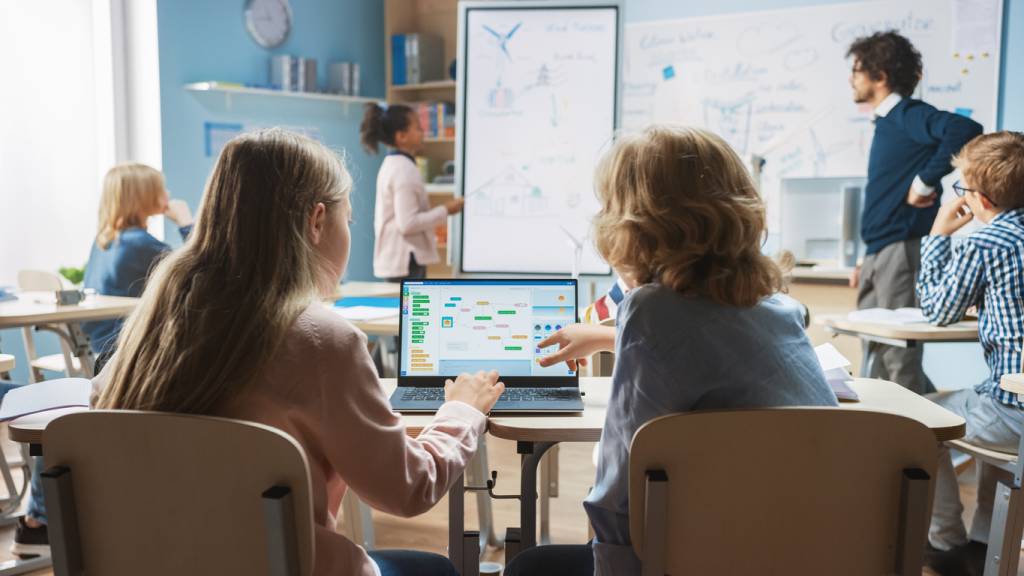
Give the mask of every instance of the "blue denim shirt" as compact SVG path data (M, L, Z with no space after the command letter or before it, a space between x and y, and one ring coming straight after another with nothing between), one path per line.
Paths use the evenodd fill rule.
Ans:
M658 284L649 284L630 291L617 312L616 363L612 379L612 391L602 436L595 488L583 503L596 533L595 552L596 574L640 575L640 564L630 545L628 513L628 450L634 434L641 425L659 416L685 411L790 406L832 406L838 404L804 331L802 306L787 296L774 295L749 308L729 307L700 297L686 296Z
M94 242L85 271L83 287L94 289L100 295L140 297L149 274L159 257L170 250L170 246L160 241L141 228L133 227L120 232L107 248L101 248ZM83 322L82 329L90 339L90 347L95 354L100 354L118 335L123 319ZM192 229L191 225L179 228L183 240L187 238Z

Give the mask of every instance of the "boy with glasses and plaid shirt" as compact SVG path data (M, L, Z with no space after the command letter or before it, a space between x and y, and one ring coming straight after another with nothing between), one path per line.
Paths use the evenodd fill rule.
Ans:
M1003 452L1016 453L1024 420L1024 403L1017 395L998 388L1003 374L1021 372L1024 341L1024 134L1005 131L976 137L966 144L953 161L964 177L953 186L957 198L941 207L935 219L930 235L923 239L921 250L921 270L916 287L923 312L930 322L943 326L961 320L968 308L976 305L979 311L979 337L990 372L988 377L976 387L929 396L937 403L965 418L967 425L964 441ZM929 562L943 574L981 573L987 545L996 481L1009 484L1009 473L982 463L979 470L978 503L969 536L961 519L962 509L956 477L948 449L942 448L936 482L935 501L929 537L932 548ZM951 235L975 218L988 225L954 245Z

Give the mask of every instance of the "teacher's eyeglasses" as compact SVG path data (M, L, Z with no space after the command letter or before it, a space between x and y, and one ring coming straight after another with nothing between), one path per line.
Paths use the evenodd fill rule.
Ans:
M985 194L984 193L974 189L970 189L962 186L960 180L958 180L953 183L952 187L955 194L959 197L964 197L965 193L970 192L975 192L985 197L993 207L998 207L998 204Z

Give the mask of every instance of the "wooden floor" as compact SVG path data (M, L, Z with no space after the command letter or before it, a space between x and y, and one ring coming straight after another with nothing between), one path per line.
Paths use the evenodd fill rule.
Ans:
M592 483L595 471L592 462L593 443L561 444L559 455L561 475L559 497L552 499L551 522L552 541L556 543L584 543L587 538L587 524L581 503ZM412 519L403 519L376 512L374 522L378 547L417 549L446 555L447 531L447 502L443 501L428 513ZM496 492L502 494L517 492L519 483L519 459L513 442L487 437L491 468L499 471ZM494 501L495 524L500 527L499 534L504 533L504 526L518 526L518 502L514 500ZM961 491L965 504L965 518L968 522L973 511L974 493L971 475L967 474L962 479ZM11 559L9 551L14 531L13 527L0 528L0 562ZM476 497L466 495L466 529L477 528ZM489 549L484 560L504 563L503 550ZM14 445L7 441L6 426L0 429L4 442L4 453L14 456ZM52 570L34 571L33 576L52 575ZM20 473L15 473L16 480L20 481ZM343 519L340 528L344 530Z

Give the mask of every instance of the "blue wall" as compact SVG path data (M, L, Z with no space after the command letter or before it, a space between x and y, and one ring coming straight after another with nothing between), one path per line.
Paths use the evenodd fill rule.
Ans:
M364 153L358 145L358 130L362 112L361 106L351 105L346 115L342 105L272 97L233 96L229 112L222 98L200 97L181 88L188 83L211 80L267 84L270 55L286 54L316 58L321 86L326 85L327 63L342 60L359 62L361 70L361 95L379 98L384 94L383 2L372 0L292 0L293 26L287 42L272 50L261 49L249 36L244 25L242 1L158 0L163 166L169 190L196 209L215 159L205 155L203 122L243 123L249 126L281 126L314 129L324 143L347 154L347 164L355 179L352 255L347 279L372 280L373 211L375 179L380 160ZM168 229L168 239L178 237Z
M351 105L347 115L341 105L276 98L233 97L231 111L226 110L223 98L197 97L182 88L187 83L214 80L248 83L267 83L270 55L289 54L317 59L321 86L326 84L326 69L328 62L344 60L361 63L361 94L379 98L384 95L383 2L379 0L291 0L293 25L290 37L282 46L270 51L260 48L245 32L242 0L158 0L158 19L163 168L170 193L187 201L195 213L214 159L205 156L203 123L208 121L263 126L276 125L316 129L323 142L347 155L347 164L356 182L352 198L354 210L353 245L347 279L372 280L373 219L375 178L381 159L368 156L358 146L358 131L362 109ZM16 330L0 330L0 345L4 352L16 355L17 367L11 375L16 382L27 382L28 374L20 332ZM37 338L38 354L59 353L56 337L43 333ZM172 245L181 242L176 231L168 227L166 237Z

